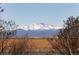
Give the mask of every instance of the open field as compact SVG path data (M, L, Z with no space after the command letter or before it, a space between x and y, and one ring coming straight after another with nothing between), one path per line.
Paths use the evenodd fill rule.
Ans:
M20 39L1 39L0 42L0 54L34 54L32 55L37 54L35 55L42 54L57 54L55 53L59 54L57 53L59 52L55 51L54 46L56 46L56 40L52 38L26 38L22 39L18 38ZM51 45L51 44L51 39L53 43L53 45Z

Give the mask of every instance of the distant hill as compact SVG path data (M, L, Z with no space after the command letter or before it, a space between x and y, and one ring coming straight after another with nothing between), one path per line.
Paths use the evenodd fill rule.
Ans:
M60 28L61 30L61 27L54 27L54 26L50 24L49 26L49 24L39 23L34 23L28 26L19 26L17 29L16 36L19 37L24 37L28 36L33 37L47 37L55 35L57 35L59 31Z
M50 36L57 35L59 31L58 29L46 30L29 30L17 29L17 33L16 31L17 35L16 33L17 37L20 37L29 36L34 37L46 37Z

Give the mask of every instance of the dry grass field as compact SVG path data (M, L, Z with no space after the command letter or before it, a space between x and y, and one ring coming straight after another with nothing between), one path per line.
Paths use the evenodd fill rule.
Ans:
M23 38L25 39L21 38L23 39L20 38L18 39L1 39L0 42L0 54L11 54L12 55L17 54L15 55L22 54L20 55L27 54L27 55L31 54L35 55L36 53L36 55L40 54L44 55L42 54L55 54L59 52L55 51L55 48L54 48L56 45L56 40L52 38ZM53 43L51 46L52 41Z

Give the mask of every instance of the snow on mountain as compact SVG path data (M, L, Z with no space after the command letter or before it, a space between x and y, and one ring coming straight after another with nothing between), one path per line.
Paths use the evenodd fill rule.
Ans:
M16 28L19 29L28 30L28 26L24 25L20 25Z
M17 34L15 34L19 37L25 37L23 36L27 37L25 36L38 37L46 37L50 36L57 35L59 31L59 29L63 28L61 27L56 27L50 24L38 23L33 23L33 24L26 26L28 25L22 25L18 26L17 30Z
M63 27L56 27L50 24L38 23L33 23L33 24L26 26L28 25L22 25L18 26L17 30L18 29L22 29L27 30L48 30L55 29L59 29Z

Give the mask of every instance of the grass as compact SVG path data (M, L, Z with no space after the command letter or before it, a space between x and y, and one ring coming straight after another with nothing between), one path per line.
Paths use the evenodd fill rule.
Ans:
M56 46L56 41L52 38L24 38L20 39L22 38L19 38L15 39L0 39L0 54L12 54L10 55L15 54L13 55L18 54L16 55L21 54L19 55L26 54L34 54L32 55L37 54L35 55L42 54L54 54L55 50L54 46ZM51 39L53 42L53 47L51 44ZM3 46L2 44L3 42ZM2 50L4 51L1 51Z

